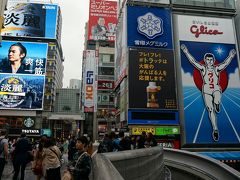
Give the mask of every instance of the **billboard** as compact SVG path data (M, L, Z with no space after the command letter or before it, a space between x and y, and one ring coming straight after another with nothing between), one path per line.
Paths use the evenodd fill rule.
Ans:
M97 40L110 41L115 41L115 33L117 21L117 2L115 1L110 1L104 0L106 1L98 0L90 0L89 20L88 25L88 40L92 40L99 41Z
M11 73L26 74L41 75L45 75L46 71L46 69L48 45L47 43L37 43L27 42L7 41L2 41L2 46L0 49L0 73ZM18 51L20 53L21 50L26 51L18 56L14 52Z
M4 27L1 32L2 37L3 36L10 36L25 37L38 38L55 39L56 37L57 20L58 14L58 5L48 4L23 3L13 3L9 2L8 5L7 9L4 13L4 17L5 19L4 23Z
M240 140L240 126L238 118L237 118L240 112L239 105L240 93L240 86L239 71L236 45L235 32L232 19L194 16L188 16L178 15L177 18L179 37L181 61L182 80L183 92L185 136L186 141L185 144L204 144L213 145L220 144L224 147L224 144L239 144Z
M27 109L42 110L43 106L45 78L48 43L15 42L17 41L3 41L0 50L0 109Z
M157 110L162 109L177 109L176 91L175 80L175 73L174 58L173 51L171 50L154 49L138 48L130 48L129 53L129 108L132 109L136 108L139 109L153 109ZM141 99L141 101L138 100Z
M127 28L128 46L148 47L157 48L171 49L173 48L172 41L172 24L171 13L170 9L157 7L153 7L135 6L127 6Z
M96 72L96 68L97 60L96 56L97 54L95 50L85 50L84 53L85 67L84 76L83 74L84 80L83 84L84 90L84 112L93 112L97 109L94 109L95 104L97 100L96 94L96 90L97 82L95 78Z

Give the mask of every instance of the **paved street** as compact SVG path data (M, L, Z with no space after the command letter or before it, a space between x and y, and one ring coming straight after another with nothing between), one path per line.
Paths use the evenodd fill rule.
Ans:
M11 162L9 161L5 166L2 178L0 179L3 180L12 180L13 174L13 167ZM26 168L25 173L25 180L33 180L35 179L35 175L32 173L31 168L31 164L30 162ZM65 169L67 161L67 156L65 153L63 156L64 162L63 166L61 168L61 172L62 174L64 169ZM20 174L19 172L19 176L20 178Z

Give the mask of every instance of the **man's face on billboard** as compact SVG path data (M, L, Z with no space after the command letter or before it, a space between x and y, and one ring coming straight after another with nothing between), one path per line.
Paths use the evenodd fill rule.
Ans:
M99 18L98 22L100 26L104 26L105 24L105 19L103 18Z
M24 53L21 53L20 48L17 46L13 46L9 49L8 56L9 61L13 62L17 61L21 61L21 59L25 56Z
M214 58L212 57L207 57L205 58L205 62L208 66L209 65L213 66L214 64Z

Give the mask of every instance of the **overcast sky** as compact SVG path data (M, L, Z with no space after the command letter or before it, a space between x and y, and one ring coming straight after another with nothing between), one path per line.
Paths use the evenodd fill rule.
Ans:
M62 23L62 37L61 42L65 59L64 66L64 71L63 86L66 88L69 84L70 79L81 79L82 72L81 67L82 69L82 54L84 47L85 24L88 20L89 12L89 0L52 0L52 2L58 4L61 9L63 22Z

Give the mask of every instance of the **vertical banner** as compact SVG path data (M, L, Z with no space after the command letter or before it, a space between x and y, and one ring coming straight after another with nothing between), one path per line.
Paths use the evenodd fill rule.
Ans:
M7 9L4 13L5 22L4 23L4 27L1 32L2 37L3 36L18 36L23 37L40 38L44 38L55 39L56 37L57 20L58 14L58 5L48 4L23 3L17 3L9 2L8 5Z
M176 91L175 82L175 72L173 51L169 50L137 48L136 49L130 48L129 53L129 108L148 109L177 109Z
M94 50L88 50L84 51L85 60L85 64L84 81L84 90L85 94L84 99L84 112L94 112L95 101L96 87L95 72L96 74L96 51Z
M239 102L240 104L240 88L239 71L236 46L235 32L232 19L192 16L178 15L177 18L180 47L183 93L185 134L186 144L232 144L236 144L240 143L240 125L238 117L240 113Z
M19 42L14 41L3 41L0 50L0 109L37 109L42 110L43 106L44 90L45 80L46 67L48 44L46 43Z
M115 1L101 0L90 0L89 13L88 32L88 40L94 40L99 41L97 40L110 41L115 41L115 32L117 21L117 2Z

